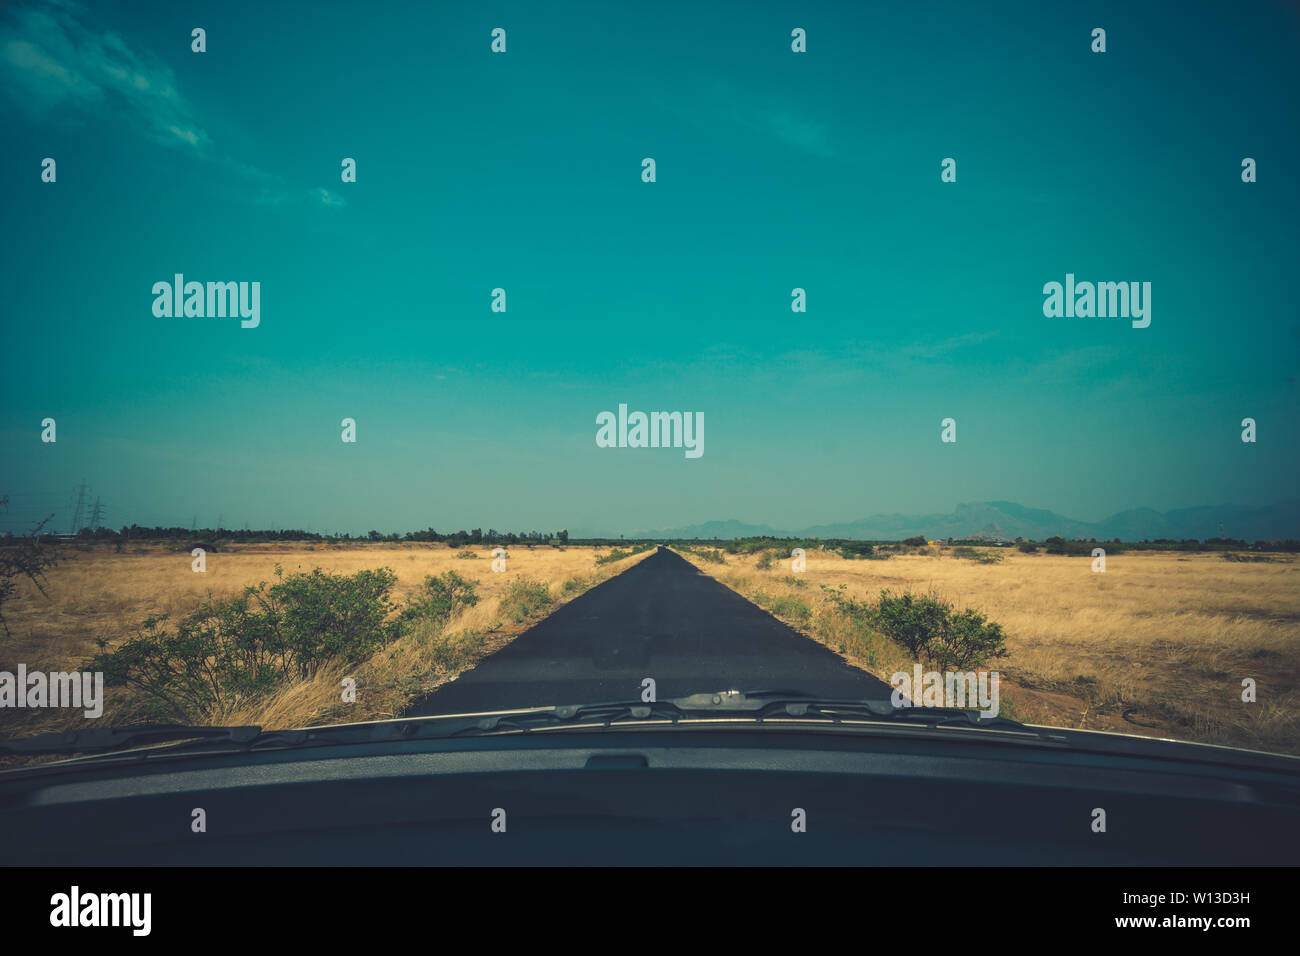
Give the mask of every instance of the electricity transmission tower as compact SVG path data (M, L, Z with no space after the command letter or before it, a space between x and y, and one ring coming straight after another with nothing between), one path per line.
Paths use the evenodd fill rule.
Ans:
M80 530L84 515L85 499L87 487L83 477L83 481L78 490L78 497L76 502L72 524L71 533L75 534Z
M97 529L101 527L104 510L101 503L101 499L97 496L93 505L89 522L89 526L93 529Z

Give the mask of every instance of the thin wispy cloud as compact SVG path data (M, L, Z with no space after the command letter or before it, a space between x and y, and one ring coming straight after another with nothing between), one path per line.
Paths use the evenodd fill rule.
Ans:
M733 112L736 122L765 132L780 142L794 149L827 158L837 155L828 140L827 128L824 124L806 115L801 115L788 107L773 107L759 110L747 110L736 108Z
M0 64L3 68L3 89L20 108L39 116L99 113L109 109L121 111L141 134L162 145L202 151L211 143L194 110L177 89L174 73L166 64L145 51L133 48L115 33L97 30L88 24L88 12L76 3L48 1L40 6L13 6L0 24Z
M719 125L746 130L759 138L775 142L793 150L825 158L833 158L838 154L832 144L828 125L785 97L759 98L755 95L741 93L722 79L697 82L698 92L688 100L673 102L657 95L651 98L659 107L684 120L713 127Z
M313 195L319 203L326 206L337 207L345 205L345 201L338 195L322 187L313 191Z
M270 206L281 206L310 204L336 208L345 206L346 202L341 196L323 187L303 190L291 190L278 186L264 186L254 202L259 205Z
M78 122L110 115L149 141L222 166L238 176L261 184L254 201L261 205L310 204L333 208L346 205L342 198L320 186L314 189L285 187L281 177L218 150L193 105L179 91L174 70L152 52L96 25L91 10L71 0L45 0L38 4L11 6L0 15L0 91L20 109L41 122Z

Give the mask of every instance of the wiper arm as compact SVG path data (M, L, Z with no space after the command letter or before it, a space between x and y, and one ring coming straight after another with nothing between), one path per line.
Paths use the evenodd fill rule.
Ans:
M595 722L611 727L620 722L651 720L677 720L689 716L689 711L682 709L676 701L665 700L660 702L620 701L578 705L562 705L517 712L485 715L445 734L451 736L481 732L495 732L513 730L528 730L568 724L589 724Z

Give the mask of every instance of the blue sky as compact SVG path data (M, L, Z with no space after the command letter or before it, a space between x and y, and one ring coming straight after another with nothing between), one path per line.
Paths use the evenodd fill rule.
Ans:
M1126 508L1269 503L1294 495L1297 452L1297 184L1300 15L1286 3L1180 5L1177 18L1130 4L800 4L373 4L116 4L17 2L0 9L0 199L5 348L1 353L0 492L14 497L1 529L54 510L67 522L71 490L84 478L107 507L107 523L279 526L356 532L482 526L615 533L730 518L791 528L885 512L936 512L964 501L1007 499L1092 521ZM706 452L597 448L595 416L618 406L705 413ZM1078 279L1152 282L1152 323L1043 317L1043 283ZM262 322L153 316L151 286L179 272L196 281L260 281ZM957 419L957 444L939 442L942 418ZM792 288L807 289L808 313L790 313ZM1242 444L1239 422L1256 418L1259 442ZM1258 160L1259 182L1240 182L1244 156ZM489 52L492 28L507 29L507 53ZM357 159L357 183L340 182L341 158ZM207 29L207 53L190 52L192 27ZM957 159L957 183L940 183L942 158ZM807 30L808 53L790 52L793 27ZM1107 29L1107 53L1089 51L1094 26ZM57 419L57 444L39 441L44 417ZM508 312L488 310L494 287L507 289ZM43 157L57 159L57 183L40 182ZM342 418L357 420L358 442L340 442ZM645 156L656 158L658 182L640 181Z

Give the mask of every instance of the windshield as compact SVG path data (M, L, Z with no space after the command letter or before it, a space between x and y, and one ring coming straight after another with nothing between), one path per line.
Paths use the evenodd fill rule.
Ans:
M753 16L687 30L676 17L630 21L612 43L604 19L521 13L501 32L448 26L438 5L322 6L296 24L290 70L282 31L262 29L258 6L229 10L219 38L200 28L179 42L133 4L14 3L0 11L0 117L8 142L0 268L6 303L0 482L0 739L152 724L285 730L421 717L737 693L963 710L984 718L1300 755L1300 461L1293 284L1300 202L1285 165L1297 153L1298 64L1281 28L1176 22L1141 10L1125 14L1124 34L1147 38L1140 63L1047 9L997 26L989 49L974 9L955 3L927 27L830 4L800 26ZM1206 34L1223 47L1185 67ZM4 768L58 756L15 752Z

